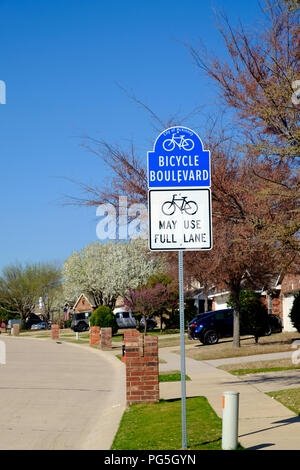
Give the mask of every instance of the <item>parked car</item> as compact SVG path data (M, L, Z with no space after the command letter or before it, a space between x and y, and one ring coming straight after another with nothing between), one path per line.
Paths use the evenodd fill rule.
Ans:
M47 329L47 323L45 322L39 322L41 323L34 324L31 326L31 330L36 330Z
M136 328L137 324L136 319L133 314L132 312L119 310L120 311L114 311L116 317L116 321L119 329L134 328Z
M35 325L41 322L41 318L37 315L33 313L30 313L25 322L25 328L27 329L31 329L32 325Z
M233 336L233 309L222 309L224 310L211 311L201 314L194 318L188 325L188 337L191 339L199 339L204 344L216 344L220 338ZM263 334L268 335L274 332L282 332L282 325L280 319L274 315L269 315L269 325ZM248 332L241 330L241 334L252 334Z
M82 312L78 313L74 313L72 316L71 329L76 332L79 332L88 331L90 327L89 322L89 320L92 314L92 312Z
M157 325L157 321L152 317L147 320L147 330L153 330ZM143 329L144 329L145 325L145 319L143 316L140 321L140 328Z
M21 319L9 319L8 322L7 327L8 329L12 329L14 324L17 324L21 326Z
M119 328L119 329L136 328L137 326L137 321L133 313L134 312L129 311L119 310L115 309L114 313L115 313L117 324ZM154 318L150 318L147 322L147 330L151 330L155 328L157 326L157 322ZM145 325L145 321L144 317L142 317L139 323L139 327L144 330Z

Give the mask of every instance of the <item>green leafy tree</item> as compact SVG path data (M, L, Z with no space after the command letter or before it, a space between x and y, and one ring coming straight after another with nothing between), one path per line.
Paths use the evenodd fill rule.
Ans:
M8 311L0 307L0 320L3 321L7 322L8 320L16 318L19 318L19 314L12 313L11 311Z
M14 317L20 316L22 323L22 327L24 327L26 319L33 310L40 296L44 296L47 291L50 296L51 289L58 285L60 281L61 275L60 269L54 265L46 263L38 263L34 264L28 264L24 266L18 264L5 267L0 278L0 305L3 310Z
M197 315L197 309L194 303L194 299L185 299L184 306L184 315L185 325L187 328L187 324ZM176 329L180 327L180 311L177 305L175 309L174 307L169 314L168 318L166 321L166 327L170 329Z
M295 296L292 308L289 314L291 321L293 325L297 330L299 333L300 331L300 292L295 295Z
M100 328L111 327L112 329L112 334L116 334L118 330L118 326L116 320L116 318L111 309L107 306L99 306L93 313L90 318L90 325L93 326L99 326Z

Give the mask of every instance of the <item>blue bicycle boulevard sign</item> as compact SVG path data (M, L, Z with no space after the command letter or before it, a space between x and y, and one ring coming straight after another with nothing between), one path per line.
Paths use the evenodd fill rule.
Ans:
M160 134L156 140L153 150L148 152L148 184L149 188L166 188L191 187L195 188L200 187L210 187L210 150L204 150L202 142L198 135L191 129L177 126L167 129Z

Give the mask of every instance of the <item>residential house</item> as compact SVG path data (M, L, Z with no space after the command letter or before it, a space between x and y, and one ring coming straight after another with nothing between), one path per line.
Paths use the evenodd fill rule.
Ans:
M96 307L95 303L92 299L88 298L88 296L82 293L79 297L75 303L73 307L73 313L84 313L93 312Z
M297 331L292 325L289 316L290 311L292 307L294 299L294 295L300 291L300 273L297 274L287 273L285 274L281 274L274 282L274 286L271 291L272 292L261 290L256 292L260 293L262 300L266 305L269 313L277 315L281 318L283 326L283 331ZM230 293L225 287L213 287L208 294L208 310L220 310L226 308ZM192 290L190 284L187 293L188 297L194 299L198 312L201 313L205 310L203 308L205 296L202 289L197 285Z

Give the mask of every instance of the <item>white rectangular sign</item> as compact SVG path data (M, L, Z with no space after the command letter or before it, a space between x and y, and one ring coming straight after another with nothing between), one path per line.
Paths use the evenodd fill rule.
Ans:
M201 189L191 189L180 188L171 190L167 189L149 190L149 246L150 250L168 251L169 250L212 250L211 208L211 194L209 188Z

